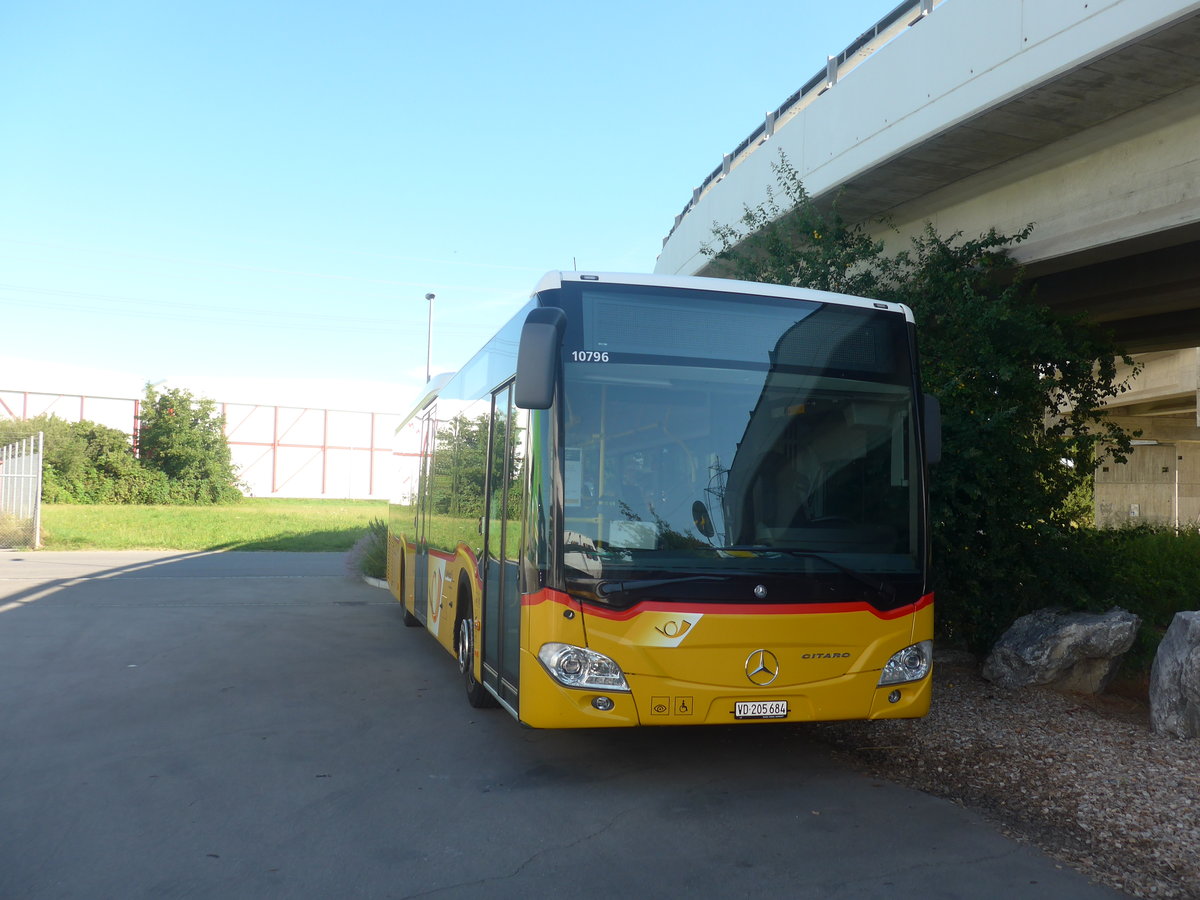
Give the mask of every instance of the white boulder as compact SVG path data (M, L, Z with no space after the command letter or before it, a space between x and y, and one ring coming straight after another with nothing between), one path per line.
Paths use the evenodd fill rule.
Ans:
M1102 692L1118 668L1121 656L1131 647L1137 633L1141 618L1125 610L1115 608L1103 614L1043 609L1019 618L996 643L984 664L982 673L985 678L1004 687L1047 685L1058 690L1094 694Z

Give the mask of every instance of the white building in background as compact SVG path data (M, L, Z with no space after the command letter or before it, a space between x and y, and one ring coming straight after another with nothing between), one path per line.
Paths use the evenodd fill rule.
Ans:
M418 448L415 435L395 432L417 392L410 386L378 382L228 378L178 375L161 381L160 388L181 388L215 401L224 416L232 459L248 496L347 499L387 499L412 492ZM24 420L48 413L68 421L88 420L132 435L136 429L145 380L126 373L70 367L48 367L35 361L6 358L0 361L0 419Z

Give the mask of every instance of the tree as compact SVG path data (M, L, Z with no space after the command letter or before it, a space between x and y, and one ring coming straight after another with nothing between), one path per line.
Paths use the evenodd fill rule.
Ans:
M1062 317L1040 304L1008 249L1030 236L1032 225L1011 236L993 230L971 240L958 233L943 238L931 225L910 241L910 247L889 257L861 225L844 222L835 205L822 210L807 193L796 171L782 153L774 173L790 206L781 206L772 191L764 203L746 210L738 225L714 226L714 245L704 248L719 275L851 293L908 304L916 315L922 352L921 373L924 388L942 404L944 457L930 478L934 565L941 633L982 650L1017 616L1047 604L1084 605L1095 573L1084 571L1068 509L1100 459L1107 453L1124 462L1131 437L1103 416L1103 401L1128 389L1129 382L1117 380L1116 359L1133 364L1110 339L1079 318Z
M148 383L142 406L138 436L138 455L144 465L165 475L169 483L171 501L179 503L211 503L231 502L241 498L229 448L224 433L225 419L217 413L215 401L205 398L196 399L184 389L171 389L161 393Z
M870 297L878 292L881 274L877 264L882 257L883 244L872 240L861 226L846 223L834 209L827 214L812 200L797 171L781 151L779 161L771 165L786 201L780 203L773 188L768 187L766 200L754 208L745 207L739 226L714 223L713 232L719 247L706 246L701 250L713 260L713 268L718 276L837 292Z

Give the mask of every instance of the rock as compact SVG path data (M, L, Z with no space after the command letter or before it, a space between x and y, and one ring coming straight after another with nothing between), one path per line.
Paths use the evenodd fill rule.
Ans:
M1150 692L1151 724L1153 731L1187 738L1200 736L1200 611L1177 612L1157 651L1151 671Z
M982 671L984 678L1005 687L1048 685L1058 690L1094 694L1101 692L1118 668L1121 657L1132 645L1140 623L1139 617L1127 611L1115 608L1103 614L1077 612L1069 613L1051 609L1040 610L1018 619L998 641L985 661Z

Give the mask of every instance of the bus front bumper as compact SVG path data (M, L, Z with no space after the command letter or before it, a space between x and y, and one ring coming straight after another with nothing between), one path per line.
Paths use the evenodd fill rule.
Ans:
M566 688L554 681L531 654L523 654L519 717L527 726L543 728L628 727L638 725L683 725L821 721L860 719L920 718L928 713L932 694L932 671L919 681L878 687L879 670L848 674L809 684L736 691L725 688L626 673L630 692Z

